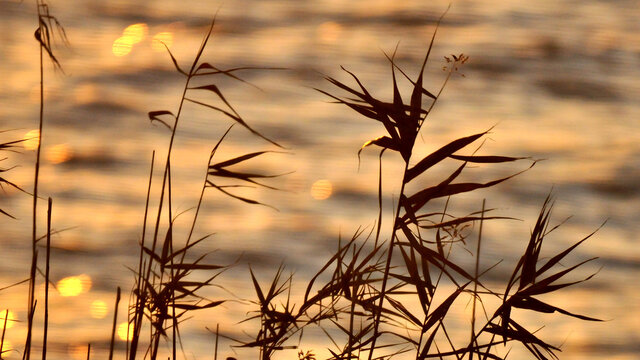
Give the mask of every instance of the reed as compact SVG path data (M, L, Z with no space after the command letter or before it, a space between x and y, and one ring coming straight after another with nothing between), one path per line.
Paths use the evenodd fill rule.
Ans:
M275 351L284 349L287 338L309 325L332 326L342 333L345 343L341 345L325 331L337 350L330 350L333 359L382 359L409 353L417 359L437 358L504 359L495 350L499 344L519 343L537 359L557 358L558 348L542 340L511 315L515 309L541 313L559 313L584 320L599 321L595 318L574 314L538 299L538 295L551 293L587 280L593 275L578 281L560 281L569 273L593 258L561 270L556 265L592 234L543 262L539 255L544 238L556 228L550 228L551 194L545 201L527 247L514 270L504 291L489 288L480 279L491 267L481 273L479 268L481 235L483 222L510 219L502 216L491 216L483 201L482 209L466 216L458 217L449 212L446 205L444 210L432 209L433 200L441 198L449 199L457 195L495 186L532 168L537 162L529 158L497 155L476 155L477 149L469 155L462 154L468 147L488 134L491 129L454 140L437 150L415 160L415 141L449 79L469 58L463 54L447 57L449 64L445 78L437 91L432 92L423 87L424 73L437 31L437 26L415 80L410 78L395 62L395 52L388 58L391 69L393 101L386 102L373 96L353 72L342 68L357 84L353 87L333 77L325 78L348 96L340 96L321 89L317 89L338 103L348 107L364 117L383 124L386 134L366 142L361 149L379 147L381 159L385 152L394 154L404 167L400 182L400 190L388 240L380 242L382 211L380 207L373 247L365 248L364 244L373 233L373 228L363 243L357 244L363 232L358 231L346 245L339 247L336 253L310 281L302 303L295 313L287 292L291 285L291 279L281 280L282 268L278 269L266 292L260 286L251 272L258 300L261 327L254 341L242 345L259 347L262 360L271 358ZM470 341L460 344L448 334L447 323L452 305L460 299L463 293L473 298ZM529 161L525 169L484 183L462 182L457 180L469 164L491 164ZM477 223L480 227L474 272L465 269L463 265L449 259L455 244L466 240L459 228ZM456 170L439 182L424 187L416 179L444 161L460 163ZM502 303L477 331L476 323L482 321L476 314L476 304L484 306L488 297L498 298ZM395 73L400 72L413 86L408 102L402 99ZM336 267L326 283L315 283L321 274L332 267ZM454 286L454 291L447 291L442 285L445 280ZM380 178L378 192L380 205L383 191ZM277 296L286 293L286 300L277 300ZM410 308L411 303L420 305L417 311Z
M380 123L387 133L364 143L359 151L379 149L378 209L373 227L359 227L347 241L340 237L335 252L306 283L304 294L297 302L292 299L293 275L285 275L285 265L279 265L270 281L262 285L250 267L247 283L255 290L254 311L241 321L257 321L255 334L249 339L232 339L238 347L255 348L261 360L271 359L284 349L298 349L294 339L301 339L306 328L314 326L326 333L330 359L387 359L399 355L421 359L506 359L497 349L518 343L536 359L558 358L559 348L542 340L515 315L515 310L561 314L592 322L599 319L573 313L539 299L540 295L552 293L588 280L565 280L567 275L593 258L562 269L559 264L577 247L594 234L586 236L568 248L549 257L540 257L544 239L557 228L550 225L553 202L551 194L545 199L528 242L503 289L490 288L481 278L496 266L481 270L481 248L484 223L512 219L498 214L483 201L480 210L458 217L449 208L450 198L496 186L531 169L537 161L523 156L477 155L481 147L469 149L487 136L491 129L454 140L427 155L417 153L415 142L450 78L469 58L463 54L451 56L445 77L435 91L426 89L424 75L437 32L437 26L415 78L411 78L395 60L396 52L385 54L390 64L392 101L384 101L372 94L354 72L342 68L353 84L327 75L326 80L337 91L316 89L338 104L346 106L362 117ZM246 185L277 189L270 181L282 175L238 171L236 166L284 148L251 126L227 100L217 81L222 76L246 83L239 74L260 69L251 67L219 68L201 59L214 30L215 16L187 71L166 46L175 70L185 78L178 109L149 111L148 118L165 126L170 133L156 209L150 208L156 152L152 152L137 265L126 318L133 329L124 354L125 359L148 358L154 360L165 357L160 348L161 340L170 343L170 360L179 358L179 347L185 357L179 325L194 311L218 307L228 299L211 300L201 295L201 288L221 284L217 278L232 265L206 263L206 254L195 253L198 245L212 236L193 237L207 188L248 205L271 206L237 192ZM204 107L231 124L212 147L186 237L173 232L178 215L173 211L172 152L177 131L186 105ZM40 149L44 119L44 53L60 69L51 47L52 29L56 27L64 40L64 31L43 0L37 0L39 26L35 34L40 46L40 137L36 154L33 196L32 249L27 308L28 322L23 359L30 359L36 303L35 289L37 270L37 210ZM253 152L222 160L216 154L235 126L276 149ZM382 156L392 156L404 169L397 180L401 190L392 213L386 214L383 208ZM487 182L465 182L460 180L470 164L496 164L500 163L524 164L521 169ZM453 305L471 297L470 334L462 342L448 330ZM52 199L48 202L43 341L42 359L46 359L48 330ZM473 270L454 260L455 245L466 242L466 227L479 226ZM439 181L424 186L424 175L443 163L456 163L456 169ZM115 335L121 291L117 288L109 355L111 360L115 353ZM400 94L399 75L410 83L411 93L407 100ZM216 325L214 358L218 359L218 337L228 338ZM0 143L0 151L11 151L21 140ZM314 351L299 351L299 360L316 360ZM204 91L212 97L206 101L194 100L190 94ZM0 353L3 348L9 310L5 311ZM22 190L18 185L0 176L0 186L4 184ZM390 217L390 233L383 234L383 220ZM494 310L486 308L489 298L500 303ZM445 199L443 210L434 200ZM86 356L89 360L92 346L88 343ZM197 77L205 85L192 84Z

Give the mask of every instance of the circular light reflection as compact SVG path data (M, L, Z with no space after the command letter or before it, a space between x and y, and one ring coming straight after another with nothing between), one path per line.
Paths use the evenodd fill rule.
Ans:
M121 57L126 55L130 53L132 49L133 42L131 37L122 36L115 40L112 47L112 51L115 56Z
M142 41L145 37L148 31L148 26L144 23L133 24L128 26L123 32L123 37L129 38L132 44L136 44Z
M329 22L325 22L318 26L316 33L319 41L325 44L332 44L336 42L340 38L342 31L342 26L338 23L331 21L327 21Z
M85 274L80 274L82 275L68 277L61 279L57 284L57 288L61 296L66 297L70 297L77 296L83 293L88 292L91 287L92 283L91 278Z
M46 155L46 159L50 162L54 164L59 164L67 161L71 158L72 154L71 147L67 144L59 144L47 149Z
M90 314L93 318L97 319L101 319L105 318L108 312L108 308L106 303L104 301L100 300L96 300L91 303L90 308Z
M152 40L152 49L155 51L160 52L165 51L165 47L163 44L163 43L170 49L173 43L173 34L170 32L160 32L155 35Z
M12 328L15 324L16 320L15 314L11 311L9 309L8 314L6 309L0 311L0 329L5 326L4 325L5 319L5 314L7 314L6 319L6 328L8 329Z
M40 135L39 130L35 129L28 132L23 136L23 145L26 150L36 150L38 147L40 138L39 133Z
M13 353L13 346L11 342L11 341L7 340L6 338L2 344L2 358L5 359L11 357L12 351Z
M127 322L123 322L118 325L117 330L117 334L120 339L124 341L131 340L133 335L133 323L129 324Z
M333 189L332 184L329 180L322 179L313 183L311 189L311 195L314 199L319 200L324 200L329 198L332 194Z
M86 345L69 345L67 351L67 352L72 359L83 360L87 358L87 354L88 346Z

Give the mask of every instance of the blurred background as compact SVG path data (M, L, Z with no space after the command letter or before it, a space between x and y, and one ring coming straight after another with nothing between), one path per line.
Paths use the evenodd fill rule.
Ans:
M260 0L212 1L61 0L50 3L50 9L67 31L68 47L57 36L54 48L63 70L45 64L45 104L40 195L53 197L53 227L61 231L52 238L52 278L58 288L51 298L50 358L83 358L87 341L99 359L106 356L116 288L131 289L139 240L152 150L156 150L156 179L151 194L157 194L170 134L162 124L148 122L147 111L177 110L184 83L161 42L167 44L181 66L188 69L215 12L218 18L203 60L222 68L245 66L287 68L241 72L240 76L255 86L224 78L214 80L230 102L252 127L283 145L285 150L252 161L252 170L290 174L268 182L281 190L252 189L242 193L274 207L251 206L207 190L196 236L217 233L197 251L216 251L208 257L212 263L239 263L219 280L232 294L211 288L211 298L250 298L248 264L267 282L282 261L300 288L331 254L340 236L350 238L359 226L372 227L377 217L378 150L364 149L359 168L356 154L363 142L384 134L384 128L319 93L314 88L340 93L322 77L326 75L352 82L340 65L357 74L371 92L384 99L392 98L390 65L384 55L397 49L397 63L413 78L417 73L439 16L447 9L448 1L317 0L313 1ZM544 325L542 337L563 348L561 359L636 359L640 348L640 249L638 242L640 203L640 9L636 1L503 1L454 1L439 30L425 76L425 87L436 93L445 78L446 55L463 53L471 57L448 84L425 124L417 149L423 155L459 137L481 132L495 125L481 152L488 155L528 156L544 160L525 173L495 188L452 199L453 212L460 216L480 209L483 197L498 214L523 219L519 222L493 222L483 229L483 265L505 258L492 280L504 278L525 246L543 200L552 191L556 200L554 223L573 217L548 239L546 252L565 248L609 221L595 236L578 249L573 262L599 256L576 276L599 272L593 280L548 299L570 311L607 320L603 323L589 323L558 315L530 319L533 328ZM33 33L37 25L35 2L0 0L0 131L0 141L37 137L39 108L39 52ZM186 103L176 137L172 163L174 198L177 232L187 229L197 201L211 148L230 124L229 120L196 105ZM31 197L6 186L0 193L0 206L18 219L0 218L0 288L28 277L30 258ZM219 325L232 336L244 337L238 324L253 308L240 300L197 316L183 325L187 355L200 359L213 356L213 335L204 328ZM0 291L0 310L11 309L5 350L9 345L21 351L26 329L26 285ZM28 190L32 189L36 141L26 141L18 153L3 153L3 167L17 166L6 177ZM279 150L237 125L218 151L221 161L250 151ZM399 160L389 153L383 162L386 221L399 191ZM478 167L468 170L467 180L485 181L526 169L528 163ZM443 168L424 178L425 186L439 180L451 169ZM320 336L303 349L321 352L327 341ZM39 235L45 232L46 201L41 201ZM474 259L461 248L459 260L471 264ZM221 355L237 357L225 341ZM401 85L408 100L410 83ZM18 359L22 354L12 350L7 356ZM121 338L126 338L126 325L121 325ZM295 349L281 355L295 358ZM468 316L461 308L461 325Z

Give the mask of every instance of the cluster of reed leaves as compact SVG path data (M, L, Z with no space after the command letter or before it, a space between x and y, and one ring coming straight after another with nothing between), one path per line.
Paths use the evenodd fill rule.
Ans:
M448 74L436 93L424 88L424 74L435 37L435 32L416 78L412 79L395 63L395 52L387 57L391 67L393 100L389 102L375 98L354 73L342 68L355 81L356 87L332 77L325 78L347 96L338 95L326 90L319 91L368 119L381 123L387 133L364 144L360 150L371 147L380 147L380 160L386 152L397 154L404 167L400 181L401 189L393 212L391 232L386 239L382 233L383 211L382 161L380 162L378 195L379 207L377 223L368 231L361 227L346 241L339 239L337 250L307 283L302 299L296 305L291 298L293 278L284 276L284 267L280 265L270 283L262 285L250 268L250 281L256 292L256 311L242 321L259 321L255 335L249 340L237 340L237 346L258 349L260 360L271 359L279 350L296 348L294 338L302 338L305 327L315 326L324 331L332 345L328 349L332 359L383 359L402 354L420 359L434 358L445 359L505 359L497 349L511 343L520 343L537 359L557 358L559 348L544 341L513 316L516 309L542 313L558 313L586 320L597 319L573 313L542 301L538 297L589 280L565 280L565 276L591 259L560 270L561 261L592 234L547 259L540 256L543 240L558 226L550 227L551 197L545 200L526 247L503 290L490 289L480 278L494 267L479 271L483 222L510 218L492 215L494 209L481 209L465 216L455 216L448 209L449 197L499 185L532 167L536 161L523 157L476 155L477 149L467 156L461 153L488 134L489 130L454 140L425 156L414 154L416 139L451 76L469 59L462 54L448 59ZM149 120L167 126L170 136L156 208L150 209L155 151L152 156L138 261L127 314L130 331L126 348L126 359L163 357L159 343L164 339L171 343L171 358L176 359L181 345L180 325L190 312L220 306L226 299L211 300L201 294L202 289L211 285L230 266L205 262L206 255L195 253L196 246L211 236L193 237L206 189L215 189L225 195L251 205L266 205L237 193L238 188L254 185L274 189L261 181L278 176L234 170L234 165L249 161L271 151L252 152L221 161L214 156L235 123L273 146L282 147L249 125L224 96L215 80L222 76L245 82L237 73L256 68L244 67L222 69L200 60L214 29L214 19L188 71L184 70L167 47L176 71L184 76L185 82L177 111L161 110L148 112ZM178 215L172 212L171 153L185 103L190 103L213 111L233 123L212 148L188 234L181 238L173 229ZM37 239L36 218L40 148L39 141L36 158L33 198L33 252L29 283L28 328L23 359L30 359L33 321L37 302L34 291L38 266L37 242L47 238L46 250L43 348L42 355L46 360L52 200L48 201L47 233ZM39 25L35 35L40 45L41 94L40 135L43 127L43 54L47 54L55 66L61 66L51 48L52 28L57 27L64 40L64 32L43 1L37 0ZM530 162L525 170L487 182L462 182L458 180L469 164L497 164L495 163ZM452 306L466 296L473 300L468 340L461 342L447 331ZM479 223L474 270L452 260L453 245L465 241L467 233L462 229ZM456 162L460 165L441 181L427 186L422 185L422 175L444 162ZM412 89L409 101L403 100L397 78L398 72L411 83ZM117 288L109 360L114 356L117 312L121 291ZM191 93L206 92L213 98L206 102L193 99ZM0 143L0 151L10 151L22 140ZM490 316L485 305L491 297L500 304ZM448 200L443 210L435 210L431 205L440 197ZM315 360L315 353L299 351L299 359ZM20 188L4 177L0 177L0 184ZM1 356L7 318L6 313L0 349ZM483 309L484 317L478 315L477 304ZM216 356L219 331L216 327Z
M489 130L454 140L433 152L414 161L415 141L450 77L469 58L463 54L448 59L447 76L437 92L431 92L423 86L423 77L435 37L435 32L416 78L409 77L395 62L395 53L387 57L391 66L393 100L389 103L373 96L354 73L342 68L357 84L353 87L333 77L325 78L347 96L341 96L325 90L319 91L363 116L382 124L387 134L366 142L360 150L373 146L381 148L380 159L386 151L397 153L404 167L400 182L401 187L388 240L381 239L382 207L382 182L379 182L379 210L377 226L366 237L360 228L348 242L339 245L337 251L308 283L302 303L295 307L290 298L292 278L282 279L281 267L265 290L251 273L260 308L256 316L262 325L254 340L242 346L259 347L261 360L270 359L276 350L288 349L287 340L309 325L319 325L334 346L329 349L332 359L382 359L405 353L417 359L438 358L505 359L497 349L510 343L520 343L537 359L556 358L559 348L546 342L512 316L515 309L544 313L558 313L586 320L599 321L594 318L574 314L536 298L588 280L566 280L566 275L593 258L561 270L561 261L592 234L544 261L540 256L543 240L558 226L550 227L551 198L546 199L526 247L503 291L489 288L480 278L494 267L479 272L483 222L510 218L490 215L494 209L483 209L461 217L449 213L447 204L443 210L429 209L434 199L449 199L453 196L497 185L533 167L537 161L528 158L491 155L475 155L479 148L466 155L460 153L488 134ZM525 170L484 183L456 181L470 164L492 164L530 161ZM451 317L452 304L465 298L464 293L474 299L468 340L461 342L447 331L447 319ZM467 234L461 229L472 224L480 224L475 255L475 268L470 270L450 259L455 243L464 242ZM435 166L448 161L459 162L458 168L439 182L426 186L418 179ZM413 85L409 101L403 100L396 77L398 71ZM487 312L488 297L501 303L491 316ZM483 307L484 319L479 313L478 304ZM311 356L300 352L300 358Z
M261 180L280 176L234 170L234 166L272 151L252 152L221 161L215 158L216 152L236 123L254 135L278 147L282 146L252 128L226 99L215 81L220 75L244 82L236 73L256 68L244 67L221 69L200 59L213 31L214 19L188 71L183 70L167 46L168 52L177 71L185 77L185 84L177 112L166 110L151 111L148 115L151 122L159 122L171 131L156 215L149 244L146 240L148 231L146 225L149 212L149 202L155 153L152 157L152 165L147 196L136 280L128 318L133 330L128 347L128 359L135 359L142 339L141 329L147 321L151 330L145 355L153 359L158 358L158 350L161 339L171 339L172 356L175 360L178 346L181 342L179 325L188 312L219 306L226 300L209 300L199 294L199 290L211 284L229 266L203 263L207 254L197 256L191 261L189 255L199 243L207 239L210 235L192 240L206 189L215 189L223 194L246 203L256 205L267 205L255 200L234 193L234 189L254 185L274 189ZM172 212L171 153L177 128L181 119L183 107L187 102L221 114L223 118L231 120L232 124L212 149L202 186L189 231L184 240L176 239L174 232L174 223L176 216ZM190 94L203 91L213 94L213 99L208 102L193 99ZM203 270L209 273L206 280L195 280L192 275ZM160 235L163 211L166 211L166 229L164 236ZM166 210L163 205L166 200Z

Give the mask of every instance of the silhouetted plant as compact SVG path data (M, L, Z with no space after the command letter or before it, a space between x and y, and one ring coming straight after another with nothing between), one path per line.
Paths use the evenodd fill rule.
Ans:
M556 284L557 280L589 260L544 278L539 279L586 238L537 268L538 258L549 220L549 197L545 202L530 242L504 293L489 289L480 281L479 264L481 234L478 239L475 272L468 271L461 265L450 260L453 243L464 241L464 236L459 227L474 223L480 223L480 235L483 221L508 218L487 215L492 209L484 209L463 217L452 216L446 208L442 211L428 209L433 199L451 197L456 195L494 186L519 175L522 171L484 183L455 182L469 163L503 163L530 159L525 157L474 155L464 155L458 153L486 135L489 130L455 140L417 161L413 161L415 140L449 79L469 58L463 54L447 58L447 76L436 94L423 87L423 76L437 30L436 28L416 79L412 80L394 61L395 55L387 56L391 65L393 101L386 102L373 96L355 74L343 68L356 82L357 87L351 87L332 77L327 77L328 81L350 95L342 98L324 90L319 91L354 110L361 115L381 123L388 134L366 142L361 149L372 146L381 147L380 158L386 150L398 153L404 163L399 198L395 211L392 230L384 256L387 261L374 260L364 272L353 271L353 264L337 274L341 283L350 285L336 290L333 295L352 302L349 311L335 311L348 317L349 328L342 327L336 319L331 321L347 335L347 341L341 352L332 352L334 359L361 358L364 354L370 359L384 358L408 351L415 351L416 359L455 357L459 359L476 354L481 358L503 359L491 351L497 343L494 336L502 336L502 344L512 340L521 343L538 359L547 359L542 351L554 358L557 348L546 343L510 317L511 309L518 308L547 313L557 312L587 320L598 320L593 318L574 314L535 299L531 296L556 291L585 280ZM470 293L473 298L473 314L471 320L471 341L463 346L455 345L446 329L445 321L452 305L464 293ZM440 182L414 191L407 190L409 185L416 186L419 176L446 160L463 162L458 168ZM504 301L479 332L475 330L476 303L486 296L494 296ZM408 102L403 101L396 79L396 69L414 86ZM444 278L455 286L455 290L445 294L444 301L437 303L433 300L445 290L441 285ZM413 295L420 308L418 312L408 309L407 295ZM380 248L376 245L367 256L368 262L380 253ZM375 242L379 243L382 212L381 207ZM452 350L444 351L436 343L439 338ZM520 284L515 294L509 293L519 278ZM353 326L356 315L362 325L356 330ZM486 332L494 335L490 339L480 338ZM354 250L353 261L361 254ZM367 289L360 292L353 284ZM529 169L536 164L531 159ZM389 348L396 350L383 354ZM381 205L382 187L379 192Z
M234 171L229 167L247 161L271 151L254 152L222 161L213 162L217 150L230 131L233 125L223 134L211 152L200 195L193 217L191 228L181 247L176 246L173 230L174 217L172 213L171 154L175 136L185 102L189 102L212 110L240 125L256 136L276 146L281 146L251 127L247 123L227 100L218 86L213 80L218 76L226 76L244 82L236 73L240 71L256 68L243 67L223 70L207 62L199 62L202 54L211 36L215 22L215 17L188 71L182 69L168 47L166 48L177 71L186 78L182 96L178 110L175 114L168 110L151 111L148 115L150 120L160 122L171 131L171 136L165 164L157 213L150 246L145 243L146 233L146 223L152 176L150 175L145 212L140 255L132 304L129 315L129 321L134 327L129 349L128 359L136 359L142 324L147 318L152 328L151 340L147 352L152 360L157 358L160 338L170 338L166 330L171 329L172 351L175 360L177 349L177 342L180 342L179 323L189 311L215 307L222 304L224 300L209 300L199 295L198 291L211 283L229 265L202 264L206 254L199 256L193 261L187 261L187 254L199 243L210 237L210 234L191 242L206 188L213 188L230 197L251 204L263 204L256 200L233 194L229 189L242 187L242 184L219 185L216 178L239 181L273 189L274 188L256 180L280 176ZM188 97L193 91L210 91L222 104L198 101ZM168 224L164 239L159 238L164 199L167 200ZM188 277L196 271L213 271L206 281L192 280ZM190 81L197 77L211 81L205 85L193 86ZM163 118L173 119L167 122Z
M462 153L487 135L491 129L454 140L425 156L416 154L415 142L450 78L469 58L463 54L446 57L446 77L436 92L428 91L423 84L425 70L437 31L437 26L415 80L408 76L395 61L395 51L390 57L392 102L380 100L367 89L354 72L342 68L356 82L355 87L328 75L326 80L346 94L342 96L323 89L318 91L383 126L387 134L365 142L357 153L371 147L380 147L379 159L386 153L396 154L404 167L400 180L400 191L393 213L391 231L386 239L382 234L384 213L382 203L384 189L380 178L378 190L378 220L370 229L358 228L346 243L340 238L335 252L308 282L301 302L297 304L291 299L292 276L284 276L284 265L279 266L271 281L264 287L250 268L250 281L256 294L255 310L241 321L258 321L258 329L250 341L237 340L237 346L258 349L260 360L270 359L280 350L297 348L292 339L302 337L305 327L316 326L324 331L333 345L330 359L384 359L408 353L418 359L438 358L505 359L496 349L509 343L520 343L537 359L557 358L559 348L544 341L514 318L514 309L545 313L558 313L584 320L599 321L594 318L573 313L542 301L538 297L589 280L593 275L580 280L564 280L567 275L591 259L560 270L561 261L594 233L553 256L544 258L540 256L544 239L558 227L549 227L552 204L551 195L545 200L526 247L503 291L491 289L480 279L496 265L480 272L480 259L483 224L490 220L511 220L484 207L464 216L455 216L449 208L449 199L457 195L495 186L530 169L537 162L527 157L476 155L480 148ZM201 289L211 285L230 266L204 263L207 254L193 255L194 248L212 235L192 240L206 189L215 189L225 195L250 205L269 205L237 193L236 189L253 185L269 189L276 189L264 181L279 176L235 170L234 166L275 151L257 151L219 161L215 154L235 124L274 146L282 148L279 144L251 127L230 103L214 80L222 75L246 83L237 73L261 68L245 67L222 69L200 59L214 29L215 17L188 71L184 70L166 47L177 72L186 77L178 111L160 110L148 112L149 120L166 126L171 132L153 226L147 229L156 152L152 156L138 261L127 318L133 330L127 343L126 359L135 360L141 346L147 345L144 356L154 360L160 356L159 344L162 339L170 339L173 360L181 343L179 325L190 311L217 307L227 300L211 300L201 295ZM233 123L212 148L188 235L177 242L173 224L181 214L173 214L171 158L175 137L185 101L211 110ZM39 26L35 34L40 47L41 93L39 137L43 127L43 57L45 52L58 69L61 65L52 50L53 28L65 39L64 31L43 0L37 0ZM40 158L40 142L38 138L33 197L32 259L29 286L27 338L23 358L29 360L36 301L34 291L38 267L37 260L36 212ZM528 162L526 169L486 182L465 182L458 180L469 164L490 164ZM447 328L453 305L465 294L473 300L468 341L452 337ZM466 229L479 224L474 270L451 259L455 244L465 243L469 233ZM52 202L48 200L45 308L42 359L46 359L51 212ZM426 172L445 162L459 164L456 169L441 180L426 186L419 181ZM117 289L109 358L113 357L120 289ZM408 100L401 95L397 77L398 72L411 84L411 94ZM191 93L205 90L213 94L215 100L199 101L189 97ZM489 317L485 304L490 297L500 303ZM0 143L0 151L10 151L23 140ZM299 351L299 360L316 360L314 351ZM447 199L443 209L434 209L434 199ZM144 325L151 329L148 343L141 337ZM0 351L2 355L8 310L5 314ZM0 184L22 189L4 177L0 177ZM205 85L192 85L194 78L204 79ZM482 307L485 319L476 314L478 305ZM207 271L205 280L192 276ZM216 358L219 331L216 327ZM381 160L378 176L383 177ZM11 168L0 168L1 175Z

